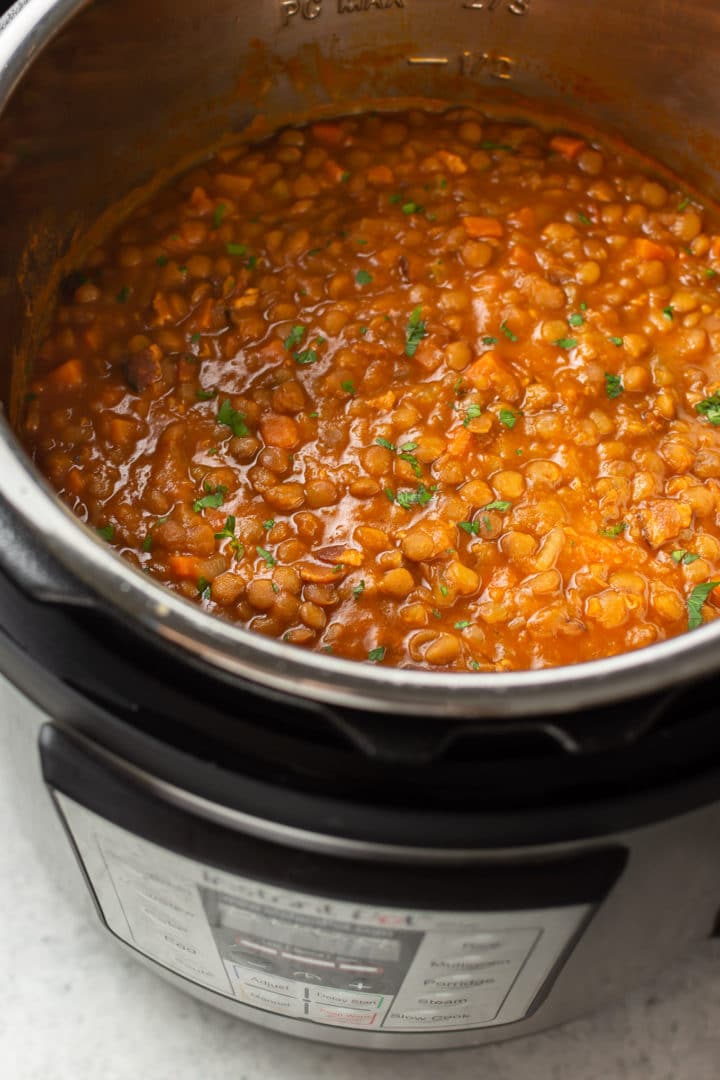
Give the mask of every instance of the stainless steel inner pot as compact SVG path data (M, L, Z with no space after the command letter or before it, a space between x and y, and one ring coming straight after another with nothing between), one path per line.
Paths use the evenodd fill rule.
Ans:
M565 117L569 127L591 124L619 136L676 171L709 195L720 193L720 8L711 0L633 4L614 0L355 0L60 0L28 0L15 6L0 24L0 201L4 216L0 257L0 319L4 330L0 396L11 419L22 396L25 360L38 340L52 270L108 206L129 198L157 174L251 123L259 133L309 110L348 111L369 100L424 98L480 104L521 116L530 108ZM720 620L691 634L623 656L563 669L495 675L443 675L376 668L312 654L257 636L214 619L131 569L59 504L22 451L5 419L0 418L0 501L40 550L49 551L82 586L79 590L59 576L52 592L67 603L83 603L93 593L118 614L185 651L189 659L303 696L376 710L442 715L515 716L567 711L629 697L719 668ZM0 557L16 568L23 555L3 544Z

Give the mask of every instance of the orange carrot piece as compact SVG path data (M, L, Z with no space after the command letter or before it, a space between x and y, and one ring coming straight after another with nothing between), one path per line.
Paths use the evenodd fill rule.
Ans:
M447 453L452 456L457 457L461 457L468 451L472 437L471 432L465 428L461 428L448 438L447 445Z
M574 160L582 151L586 146L585 140L574 137L557 135L550 140L550 147L570 161Z
M495 238L500 239L503 235L503 224L498 220L492 217L468 216L462 219L464 227L469 236L474 239L487 238Z
M121 417L113 416L110 420L108 429L110 440L116 444L121 444L129 441L135 436L136 430L136 426L133 420Z
M73 494L78 496L83 493L85 485L85 479L83 474L80 469L74 468L67 475L65 479L65 487Z
M711 245L710 249L711 253L714 258L720 258L720 236L713 236L711 239Z
M69 388L81 385L84 377L83 366L80 360L76 358L71 358L51 371L47 377L48 381L59 387Z
M201 575L203 561L200 557L183 555L171 555L168 559L168 564L169 568L176 578L198 580Z
M394 181L394 174L389 166L381 164L370 167L367 171L367 180L371 185L376 186L391 185Z
M510 251L510 259L514 264L527 271L533 270L537 268L537 264L534 256L531 251L521 245L514 245Z
M343 145L345 138L345 133L340 125L328 123L317 123L312 126L312 131L313 135L317 141L327 146L337 147Z
M672 261L675 257L675 253L672 248L643 237L634 239L634 251L638 258L645 260L649 260Z
M334 183L340 183L345 175L345 172L341 166L333 159L327 159L323 166L324 171L328 178L330 180Z

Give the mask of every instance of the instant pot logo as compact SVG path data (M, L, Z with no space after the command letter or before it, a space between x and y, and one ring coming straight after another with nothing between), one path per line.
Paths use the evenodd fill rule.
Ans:
M295 19L315 20L323 11L323 0L280 0L282 25L287 26ZM338 14L348 14L366 12L374 9L379 10L385 10L405 7L405 0L334 0ZM326 3L332 3L332 0L325 0Z

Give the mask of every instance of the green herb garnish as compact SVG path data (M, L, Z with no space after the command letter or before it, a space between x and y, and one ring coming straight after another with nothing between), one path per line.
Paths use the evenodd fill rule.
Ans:
M395 453L397 449L396 445L383 437L378 437L375 441L376 444L394 453Z
M514 148L510 145L487 140L480 143L480 149L487 151L491 151L496 150L501 151L514 152Z
M688 617L688 629L693 630L699 628L702 624L702 609L705 602L713 589L720 585L720 581L709 581L695 586L689 596L687 601Z
M483 345L490 347L494 346L498 343L498 339L494 337L490 336L483 336L482 341Z
M353 587L352 591L353 595L356 599L360 597L364 591L365 587L365 582L362 578L357 585Z
M405 509L411 509L413 505L422 506L426 505L433 498L434 490L428 490L422 482L415 491L402 490L397 492L395 498L398 504Z
M569 316L568 321L569 325L573 327L578 327L584 324L585 320L582 314L578 313L574 313Z
M198 580L197 585L197 591L203 599L209 599L211 596L211 584L205 577L201 576Z
M706 417L713 426L720 426L720 390L709 397L705 398L695 406L697 412Z
M114 534L114 527L112 524L108 524L108 525L96 528L96 531L100 537L109 542L113 540Z
M463 421L463 425L466 429L472 420L481 416L482 412L481 406L477 404L470 404L465 411L465 415Z
M672 321L674 317L674 310L672 305L667 305L669 306L664 307L662 311L663 316L670 321Z
M467 521L457 523L458 527L470 535L477 536L480 532L480 527L477 522Z
M211 400L216 397L217 393L217 389L197 389L195 393L196 398L201 401L206 401Z
M627 522L620 522L613 525L599 529L599 534L608 538L615 538L622 534L628 527Z
M518 337L509 328L506 321L504 321L501 324L500 329L505 336L512 342L518 342Z
M130 288L127 286L123 286L118 293L116 298L118 302L124 304L129 297L130 293Z
M273 568L276 564L276 558L265 548L260 546L256 546L256 552L263 560L268 568Z
M409 318L406 331L405 355L411 358L415 355L417 348L421 341L426 335L426 321L422 319L422 308L419 304L412 312Z
M273 528L276 524L275 519L268 519L262 523L265 530L269 530Z
M622 347L624 343L624 339L622 337L614 336L609 336L608 341L612 344L617 347Z
M224 203L220 203L215 209L213 213L213 229L215 230L219 229L227 209Z
M471 621L466 619L457 621L454 625L454 628L458 630L463 630L471 626Z
M518 417L513 411L505 408L501 408L498 415L499 422L504 426L510 430L512 430L516 424Z
M367 270L362 269L356 273L355 278L357 285L364 286L369 284L373 282L373 277Z
M413 202L407 202L401 206L402 211L405 215L420 214L424 212L424 207Z
M570 337L564 337L551 342L557 347L568 350L573 349L578 345L577 339Z
M304 366L316 363L319 359L318 354L315 348L309 348L293 355L295 360L300 365ZM316 344L320 344L319 340Z
M244 413L233 409L229 398L225 398L221 405L217 415L217 422L230 428L236 437L245 437L249 435L249 430L246 424Z
M691 552L686 549L677 549L671 552L671 557L674 562L684 565L689 565L700 558L700 555Z
M611 399L614 399L618 397L624 392L624 388L621 377L618 375L606 372L604 377L605 379L605 389L607 397Z
M291 330L289 334L284 341L284 346L286 350L290 351L301 342L306 332L305 326L295 325Z
M368 654L368 660L373 663L380 662L384 659L386 650L384 646L380 646L371 650Z
M199 499L194 501L193 506L193 511L197 513L206 508L214 509L218 508L223 504L227 489L225 486L221 485L214 487L206 481L204 487L206 494Z
M680 212L684 211L690 204L690 200L687 196L681 200L676 209Z
M495 500L482 508L486 510L496 510L502 512L504 512L511 508L512 503L510 501L502 500Z
M352 396L355 392L355 388L353 382L349 380L341 381L341 389L345 392Z
M237 243L226 243L226 249L227 253L234 256L242 256L247 253L247 249L246 245Z
M592 224L591 220L588 216L583 213L579 212L578 215L578 219L581 224L588 226Z

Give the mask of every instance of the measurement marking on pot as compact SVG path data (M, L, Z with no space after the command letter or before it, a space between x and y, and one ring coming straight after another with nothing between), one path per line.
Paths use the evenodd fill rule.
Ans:
M510 14L517 16L522 16L528 14L531 4L531 0L463 0L462 7L471 10L484 12L505 11Z
M508 56L489 51L487 52L477 53L466 50L458 56L459 75L473 77L481 75L487 75L492 78L502 80L508 80L512 78L512 69L514 65L514 60Z
M419 65L445 65L449 63L449 57L436 57L428 56L426 57L408 57L406 61L410 64Z

